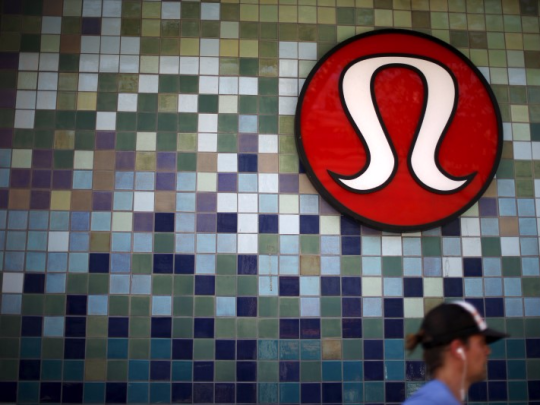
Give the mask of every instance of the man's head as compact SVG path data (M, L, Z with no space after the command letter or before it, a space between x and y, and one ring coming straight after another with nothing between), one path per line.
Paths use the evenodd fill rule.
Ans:
M443 365L448 356L462 362L468 363L467 372L467 379L471 383L485 378L487 360L490 350L487 345L507 336L507 334L489 328L476 309L469 303L462 301L457 301L449 303L444 303L434 308L426 314L418 333L407 338L407 349L412 350L419 344L424 348L424 357L429 373L432 374Z

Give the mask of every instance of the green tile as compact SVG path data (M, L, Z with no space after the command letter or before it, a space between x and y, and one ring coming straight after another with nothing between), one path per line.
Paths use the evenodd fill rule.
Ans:
M9 359L0 360L0 381L14 381L18 379L19 373L19 361L14 359L13 360Z
M180 88L179 76L175 75L159 75L159 93L178 93Z
M152 261L153 259L151 254L132 254L132 272L136 274L151 274L153 266Z
M497 172L497 178L506 179L513 179L514 177L514 164L517 163L513 160L507 159L501 159Z
M259 297L258 308L259 313L259 317L278 317L278 304L279 300L278 297Z
M14 357L15 353L19 353L20 347L20 342L19 338L2 338L0 341L0 358L4 359Z
M43 338L42 345L42 359L64 359L64 338Z
M174 296L185 295L192 295L194 290L194 277L187 275L175 275L173 279L174 291Z
M257 318L238 318L236 325L237 337L240 338L252 339L257 337Z
M177 136L176 132L158 132L157 137L157 151L177 151ZM176 118L174 118L174 119L176 123Z
M0 127L7 128L13 127L14 121L15 110L11 109L0 109Z
M278 381L279 375L279 363L275 361L263 361L259 360L257 363L257 380L263 382L267 381L269 382Z
M100 73L98 76L98 92L117 92L118 75L111 73ZM77 69L78 67L78 61L77 63Z
M239 73L243 76L257 76L259 71L259 63L258 59L254 58L240 58Z
M236 318L215 318L215 339L226 338L236 338Z
M87 319L87 336L92 338L97 337L101 337L106 338L108 335L108 318L101 316L89 316Z
M26 294L28 295L23 295L22 304L22 315L42 315L43 313L44 300L44 296L31 294Z
M278 24L279 37L281 41L296 41L298 38L298 25L296 24L282 23Z
M540 279L536 278L528 277L522 279L522 286L523 296L528 297L539 297L540 295Z
M279 100L277 96L263 96L259 98L259 113L264 114L278 114L279 110Z
M198 109L199 113L217 113L218 111L218 96L216 95L209 95L201 94L198 98Z
M259 42L259 56L262 58L277 58L279 54L278 47L278 43L274 41L264 41L264 40Z
M76 117L76 113L73 111L57 111L56 114L56 123L57 129L74 129L75 127Z
M109 360L107 367L107 381L126 381L127 379L128 362L125 360Z
M178 113L178 131L181 132L189 132L187 133L197 132L198 126L198 119L197 114L189 113Z
M258 322L258 332L259 338L264 338L268 339L272 338L277 339L279 336L279 319L260 319Z
M225 21L238 21L240 13L239 6L238 4L221 4L220 10L221 12L220 20Z
M158 116L158 120L157 127L158 131L175 131L176 133L177 127L177 118L176 114L168 113L159 113Z
M121 35L124 36L140 36L141 34L141 20L139 19L124 19L124 17L121 21Z
M34 34L22 34L21 36L20 49L21 52L40 52L41 45L41 40L40 35Z
M516 338L525 337L525 326L523 320L524 319L516 318L507 318L506 321L506 330L511 331L512 338Z
M16 71L4 71L0 72L0 88L3 89L16 89L17 87L16 82L17 84L17 76Z
M130 302L130 316L150 316L150 297L144 297L132 296Z
M174 234L164 233L154 233L154 253L174 253L174 245L175 243L174 238Z
M109 276L106 274L89 274L88 285L88 294L107 294L109 291Z
M336 10L336 20L338 25L354 25L355 23L355 9L351 7L338 7Z
M258 278L255 276L251 276L243 275L237 277L237 286L238 296L256 296L258 292Z
M511 276L517 277L521 276L521 261L520 257L502 257L502 268L503 276L508 277L513 277Z
M49 316L60 316L65 314L66 302L66 296L64 295L49 294L45 296L44 311L44 315Z
M151 325L150 318L146 317L137 317L131 316L129 324L129 334L130 338L143 338L150 337L151 329ZM131 343L138 340L131 339Z
M214 317L214 309L215 305L214 301L214 297L204 297L197 296L195 299L195 317Z
M318 40L324 42L329 42L333 44L337 43L337 33L336 26L330 25L319 25L318 28Z
M234 361L215 361L215 381L236 381L236 365Z
M173 298L173 316L193 316L193 297L185 296L179 296Z
M342 308L341 307L341 297L321 297L321 317L340 317Z
M74 150L54 150L54 163L53 167L56 169L73 169L74 154Z
M301 235L300 238L300 243L301 253L304 254L317 254L319 253L319 249L320 243L319 236L313 235Z
M56 115L54 111L41 110L37 110L35 116L35 128L55 128L55 117Z
M172 295L173 287L173 275L153 275L152 280L152 294L157 295L168 295L168 296Z
M281 318L288 317L300 317L299 304L299 298L288 298L280 297L279 302L279 313Z
M341 274L345 276L357 276L362 274L361 257L357 256L341 256Z
M240 22L239 27L240 38L245 39L258 39L259 35L259 24L255 22Z
M218 135L218 152L223 153L237 153L237 138L236 134L232 133L222 133ZM224 130L231 132L237 132L237 116L230 114L220 114L218 118L218 129L221 133ZM232 125L225 125L230 123Z
M131 338L129 344L129 355L128 353L130 359L148 359L150 356L150 346L149 339L135 339Z
M138 103L137 109L140 113L141 111L148 112L153 112L157 111L158 102L158 98L157 94L144 94L144 93L138 95L137 103Z
M346 360L359 360L363 358L362 339L345 339L342 341L342 345L343 359Z
M21 323L21 317L14 315L7 316L9 315L2 315L0 318L0 337L20 337Z
M161 46L161 42L160 38L148 37L142 37L141 40L140 51L142 55L158 55L160 54Z
M441 237L422 237L421 240L422 248L422 252L424 256L431 256L429 257L437 256L442 256L441 243Z
M242 114L256 114L258 110L258 97L256 96L248 96L244 95L244 96L240 95L242 96L239 96L239 113Z
M236 289L237 283L236 276L216 276L216 296L236 296Z
M13 147L19 149L31 149L34 141L33 131L29 130L24 130L16 129L13 138Z
M189 94L197 93L199 89L199 81L198 76L182 75L180 75L179 80L179 85L180 93Z
M534 183L532 179L516 179L516 191L517 197L530 197L530 198L534 197Z
M195 153L178 153L177 158L177 170L180 171L196 171L197 159L197 154Z
M321 321L321 337L324 338L333 338L331 337L341 338L341 319L327 319L323 318Z
M111 295L109 298L109 316L129 316L129 296L121 296Z
M384 334L384 329L383 320L378 318L368 319L364 317L362 327L363 333L363 337L367 339L372 339L383 338Z
M201 21L201 37L204 38L219 38L220 34L220 22L218 21Z
M317 26L313 24L303 24L298 27L298 37L300 41L306 41L313 42L317 40Z
M117 105L117 94L111 93L105 93L99 92L97 98L97 110L100 111L116 111Z
M181 28L181 37L199 37L200 35L200 22L198 21L182 21Z
M320 382L322 377L321 372L321 361L302 361L300 364L300 382Z
M86 346L86 359L103 359L107 357L107 339L103 338L94 338L90 339L87 339Z
M37 149L49 149L53 147L54 137L54 130L43 130L37 129L35 130L34 143L34 147Z
M116 150L125 151L134 151L136 147L136 132L116 132ZM134 124L132 129L135 129L136 115L135 113L127 113L131 116L121 118L128 120ZM117 128L118 124L119 114L117 114Z
M92 111L78 111L76 114L76 129L87 130L91 130L95 129L96 125L96 112Z
M403 275L402 262L402 257L382 257L383 276L388 277L398 277Z
M258 234L259 244L259 254L275 255L279 250L279 236L272 234Z
M66 292L69 294L88 294L88 274L67 274Z
M525 336L529 338L534 337L540 337L540 324L537 319L531 318L526 318L524 319L525 327Z
M195 339L193 343L194 343L193 350L193 360L214 360L215 354L215 344L213 339Z

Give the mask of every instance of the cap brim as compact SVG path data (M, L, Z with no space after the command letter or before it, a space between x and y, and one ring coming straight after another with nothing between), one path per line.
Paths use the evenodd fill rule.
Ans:
M510 336L510 335L506 333L500 332L490 328L488 328L481 332L481 334L485 336L486 340L487 343L490 344L495 342L503 338L511 337Z

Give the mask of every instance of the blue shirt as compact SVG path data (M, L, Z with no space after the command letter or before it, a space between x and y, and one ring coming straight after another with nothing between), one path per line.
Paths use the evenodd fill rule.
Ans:
M438 380L432 380L419 389L405 401L403 405L463 405L454 396L450 390L445 384Z

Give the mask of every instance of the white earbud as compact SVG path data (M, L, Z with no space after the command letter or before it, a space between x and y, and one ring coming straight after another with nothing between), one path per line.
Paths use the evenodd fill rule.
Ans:
M456 351L457 354L464 360L465 360L465 355L464 351L462 347L459 347Z

